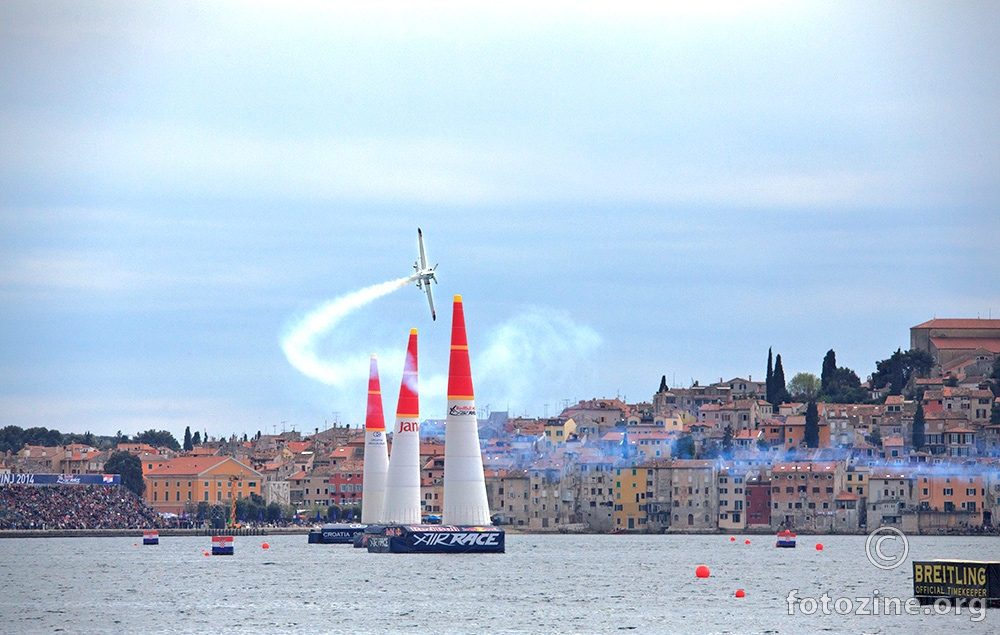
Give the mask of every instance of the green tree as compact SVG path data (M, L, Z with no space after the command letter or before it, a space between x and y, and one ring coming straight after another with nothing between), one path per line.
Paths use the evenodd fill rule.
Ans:
M722 451L724 455L731 456L733 448L733 429L731 425L727 425L725 428L722 443Z
M691 435L685 435L678 438L674 443L672 454L675 458L686 459L692 459L695 455L695 441Z
M168 431L163 430L159 431L151 429L134 436L134 443L144 443L154 447L166 447L175 451L179 451L181 446L173 435Z
M871 445L876 447L880 447L882 442L880 429L876 428L873 428L869 436L870 441Z
M182 448L183 447L184 451L190 451L193 449L192 434L191 436L190 426L187 426L185 429Z
M824 358L822 372L820 380L820 400L829 403L862 403L868 401L868 393L861 386L860 379L854 371L845 367L837 367L835 352L831 349Z
M925 416L922 404L922 400L918 400L916 412L915 412L912 425L912 444L915 450L919 450L923 448L925 444Z
M933 357L925 351L917 349L911 349L904 353L899 348L894 354L887 359L876 362L876 372L871 375L871 384L873 388L882 388L889 385L891 395L900 395L915 377L925 377L934 366Z
M826 395L833 381L835 373L837 369L836 360L836 355L834 350L830 349L826 354L822 363L820 393Z
M276 502L271 502L267 507L267 513L266 517L268 522L274 523L283 519L282 509L281 505Z
M122 486L135 493L139 498L143 496L145 487L141 461L138 457L127 452L119 451L112 454L104 465L104 474L120 474Z
M782 403L786 403L790 400L790 396L787 390L784 372L781 357L779 353L775 358L775 365L773 375L773 389L775 402L771 404L776 406Z
M773 363L772 348L769 347L766 371L765 390L765 400L769 403L774 404L773 373Z
M805 417L804 440L807 447L812 448L818 448L819 444L819 417L817 405L815 401L810 401L807 406Z
M192 438L192 446L196 446L201 445L202 441L200 431L194 431Z
M803 372L796 374L788 384L788 389L792 398L797 401L802 401L807 402L813 400L818 396L819 384L819 380L814 374Z
M24 445L24 430L18 426L14 425L8 425L0 430L0 454L8 452L16 453L22 449Z

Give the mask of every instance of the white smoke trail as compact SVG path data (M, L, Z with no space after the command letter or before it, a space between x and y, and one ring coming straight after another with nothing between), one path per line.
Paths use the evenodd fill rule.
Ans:
M316 350L319 338L328 333L348 314L382 297L415 281L418 277L413 275L378 284L347 294L328 303L311 312L288 330L282 339L281 345L288 361L298 370L307 376L329 385L340 387L356 373L347 372L345 363L334 360L324 360L319 358Z
M598 333L589 327L577 324L568 315L545 309L536 308L520 314L502 324L492 335L486 349L473 360L473 377L477 395L477 402L489 400L496 404L508 404L524 407L580 390L584 384L582 376L593 362L591 357L602 341Z

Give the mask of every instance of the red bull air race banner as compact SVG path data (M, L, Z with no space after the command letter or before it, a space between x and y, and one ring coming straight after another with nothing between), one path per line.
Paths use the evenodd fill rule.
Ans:
M121 485L121 476L117 474L33 474L17 473L15 474L0 474L0 486L21 485Z
M382 533L367 536L367 544L369 552L376 553L505 553L505 532L496 526L401 525L385 527Z

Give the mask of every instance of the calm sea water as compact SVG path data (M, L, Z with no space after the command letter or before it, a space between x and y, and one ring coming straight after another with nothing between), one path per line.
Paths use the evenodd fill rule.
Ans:
M0 632L5 633L363 633L797 633L1000 633L1000 609L989 609L983 621L973 622L970 614L884 616L802 614L788 615L787 594L796 588L800 597L852 598L874 595L909 598L912 588L910 564L888 572L873 567L865 557L865 536L801 537L797 549L775 549L772 536L741 537L734 543L726 536L508 535L506 555L372 554L343 545L309 545L305 536L236 537L234 557L204 557L211 544L208 537L163 537L159 546L142 546L139 538L0 539ZM909 559L951 558L1000 559L1000 539L985 537L911 537ZM711 567L711 578L697 579L694 571L700 563ZM746 591L744 600L733 597L737 588ZM815 542L823 542L825 550L815 551Z

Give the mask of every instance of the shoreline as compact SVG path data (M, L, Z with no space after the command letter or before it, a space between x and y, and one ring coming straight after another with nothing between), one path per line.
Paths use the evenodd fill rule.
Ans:
M193 536L213 536L220 535L243 536L307 535L313 527L262 527L260 528L221 529L192 529L170 528L153 529L147 528L117 529L55 529L33 530L18 529L14 530L0 530L0 539L7 538L55 538L78 537L129 537L142 538L144 532L156 530L161 537Z
M132 528L134 529L88 529L0 530L0 539L31 538L114 537L126 537L141 538L144 532L152 529ZM300 527L271 527L228 529L194 529L164 528L156 530L161 537L229 535L234 536L255 536L306 535L317 527L311 526ZM673 536L695 535L706 536L774 536L776 532L772 531L749 530L735 531L705 531L649 533L643 532L627 532L622 534L582 531L578 532L542 531L526 531L521 528L510 528L501 526L506 533L514 535L597 535L642 536L648 535ZM940 533L917 533L909 535L944 537L955 536L974 537L978 536L996 538L998 534L977 532L944 532ZM832 533L797 531L797 536L864 536L871 532L860 530L856 532L844 532Z

